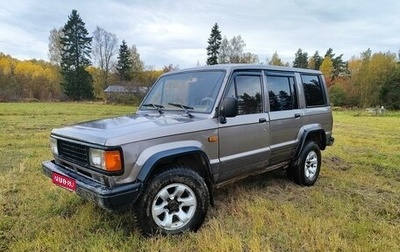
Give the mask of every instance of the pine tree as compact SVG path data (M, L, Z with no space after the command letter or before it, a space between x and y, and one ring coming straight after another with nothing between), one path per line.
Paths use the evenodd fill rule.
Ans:
M133 64L130 53L130 51L125 40L123 40L119 50L118 60L116 68L120 79L122 81L130 81L132 78L131 71L132 73Z
M93 98L93 81L89 73L85 69L91 64L90 59L92 37L88 37L88 32L83 21L80 17L76 10L73 10L62 30L63 34L60 41L62 46L61 59L61 71L64 80L62 84L65 93L69 98L74 100L91 99Z
M322 63L324 59L324 58L320 56L318 50L317 50L311 58L310 56L310 61L314 62L312 67L309 63L309 68L317 70L319 70Z
M221 33L219 30L218 24L216 23L215 23L211 31L210 38L208 39L207 54L208 56L207 61L207 65L213 65L218 64L218 56L222 38L221 37Z
M329 56L331 59L332 60L334 69L333 74L332 80L342 74L347 74L348 70L347 69L347 64L342 58L343 54L340 55L335 57L335 55L332 48L329 48L326 53L324 57Z
M302 49L299 48L295 55L295 58L293 62L293 67L300 68L307 68L308 66L308 53L306 52L303 53Z

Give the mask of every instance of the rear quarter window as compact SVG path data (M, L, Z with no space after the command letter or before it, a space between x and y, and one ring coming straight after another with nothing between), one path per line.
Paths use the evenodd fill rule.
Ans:
M275 111L288 110L297 109L298 107L297 100L297 96L295 91L295 87L294 77L290 76L267 76L268 93L269 95L270 111Z
M326 103L325 90L324 85L319 75L311 75L303 74L302 76L302 80L303 86L306 105L307 107L322 106L326 105L327 101Z

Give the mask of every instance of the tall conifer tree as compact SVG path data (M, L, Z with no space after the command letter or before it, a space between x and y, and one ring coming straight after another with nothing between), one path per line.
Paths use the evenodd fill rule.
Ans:
M314 66L309 66L309 68L317 70L319 70L322 63L324 59L324 58L320 56L318 50L317 50L311 58L314 63Z
M332 79L333 80L339 76L340 74L344 75L348 73L347 64L342 58L343 54L336 56L335 55L332 48L329 48L326 53L324 57L328 56L331 58L333 65L333 69L334 67Z
M218 64L218 56L222 38L221 37L221 33L219 30L218 24L216 23L215 23L211 31L210 38L208 39L207 54L208 56L207 61L207 65L211 65Z
M132 71L133 63L131 58L130 51L125 40L123 40L119 50L118 60L116 68L120 79L122 81L130 81L132 78Z
M83 21L80 17L76 10L73 10L67 22L62 30L63 34L60 41L62 46L61 59L61 71L64 80L62 84L65 93L70 99L78 100L93 99L93 81L91 76L85 69L91 64L90 59L92 37L88 37L88 32Z
M300 68L308 68L308 54L307 52L303 52L302 49L299 48L295 55L295 58L293 62L293 67Z

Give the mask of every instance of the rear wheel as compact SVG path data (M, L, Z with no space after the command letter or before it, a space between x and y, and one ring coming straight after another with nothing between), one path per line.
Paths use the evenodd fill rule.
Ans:
M178 234L190 230L195 231L200 227L203 222L207 212L209 203L209 192L203 178L194 171L181 167L171 167L158 174L148 183L136 208L136 213L137 221L143 233L147 235L159 234Z
M321 162L321 152L318 145L315 142L311 141L306 143L299 156L299 157L289 169L288 172L289 176L299 185L312 186L317 180L320 172Z

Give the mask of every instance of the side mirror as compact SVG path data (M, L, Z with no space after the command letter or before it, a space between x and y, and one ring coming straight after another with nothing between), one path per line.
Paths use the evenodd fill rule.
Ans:
M222 102L221 104L219 113L222 118L224 119L227 117L236 117L238 113L238 101L236 98L232 97L226 97ZM223 121L221 118L221 124Z

